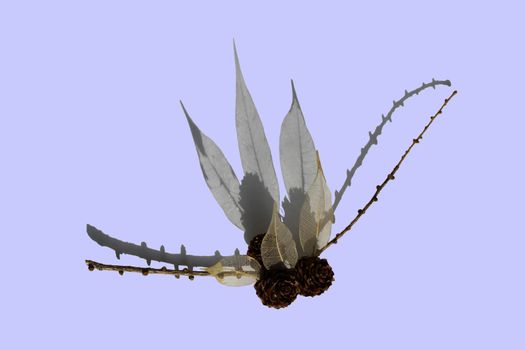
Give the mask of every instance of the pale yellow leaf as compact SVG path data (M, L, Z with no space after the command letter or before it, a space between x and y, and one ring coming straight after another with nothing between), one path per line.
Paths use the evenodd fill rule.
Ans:
M258 279L260 267L259 263L254 259L248 256L235 254L235 255L229 257L225 257L215 264L204 269L216 278L219 283L229 286L243 286L255 283Z
M314 254L317 249L323 247L329 240L331 230L333 213L331 209L332 205L330 191L327 185L318 155L318 167L317 174L307 193L305 201L301 209L300 215L299 232L300 241L303 252L306 256L310 256Z
M274 203L273 213L270 225L266 234L261 244L261 254L263 263L266 268L269 269L273 266L282 264L287 268L293 268L297 262L298 256L297 250L291 232L280 220L277 203Z

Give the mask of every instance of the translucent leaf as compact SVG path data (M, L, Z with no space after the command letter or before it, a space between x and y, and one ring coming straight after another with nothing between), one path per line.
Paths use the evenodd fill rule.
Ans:
M292 80L292 90L293 96L291 108L284 119L281 127L280 138L280 159L283 176L286 188L289 195L292 189L298 189L305 193L309 188L313 182L317 174L317 160L316 151L312 137L307 128L296 93Z
M283 265L287 268L293 268L297 262L298 256L297 250L291 233L287 227L281 221L278 211L278 207L276 203L274 203L273 213L270 225L266 234L261 244L261 255L264 266L268 269L275 265Z
M299 235L304 254L309 256L314 254L317 248L322 248L329 240L332 224L332 211L331 194L326 181L318 156L318 166L317 175L307 193L306 199L301 209L299 228Z
M231 166L218 146L197 127L190 117L181 101L182 107L188 122L196 148L200 163L202 172L206 182L212 193L226 215L232 223L241 229L244 229L241 219L242 215L242 210L239 203L240 199L240 184Z
M274 201L279 202L279 191L277 179L269 146L265 135L263 126L251 96L246 86L240 67L235 46L234 47L236 71L236 124L238 141L242 165L246 174L254 174L258 176L266 189L268 190Z
M235 255L230 257L225 257L211 267L205 268L205 270L215 277L219 283L229 286L243 286L252 284L257 281L259 275L260 265L255 259L245 255L239 255Z

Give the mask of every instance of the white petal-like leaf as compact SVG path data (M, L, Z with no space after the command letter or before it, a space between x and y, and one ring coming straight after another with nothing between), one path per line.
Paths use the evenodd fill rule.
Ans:
M299 228L299 236L302 248L305 255L309 256L314 254L316 250L322 248L329 240L332 224L332 211L331 194L326 182L319 158L317 175L307 193L306 199L301 209Z
M278 206L275 202L271 222L267 232L264 237L261 243L261 255L264 266L268 269L275 265L283 264L287 268L293 268L297 262L298 256L297 250L291 233L284 223L281 222L278 210Z
M204 269L216 278L219 283L229 286L243 286L255 283L258 279L260 267L259 263L254 259L245 255L236 255L224 258L212 266Z
M245 83L240 67L235 46L234 48L236 71L236 124L238 141L241 159L243 168L246 174L253 174L257 175L275 201L279 202L279 191L277 179L269 146L265 135L263 126L254 103Z
M232 223L241 229L244 229L241 220L242 210L239 204L240 196L240 184L231 166L218 146L197 127L190 117L181 101L182 107L188 122L196 148L203 174L206 182L212 193L226 215Z
M280 161L285 185L289 195L292 188L300 189L304 194L309 188L313 182L317 174L318 169L316 151L313 140L310 133L307 128L296 93L292 80L292 88L293 98L291 107L284 120L281 127L280 138Z

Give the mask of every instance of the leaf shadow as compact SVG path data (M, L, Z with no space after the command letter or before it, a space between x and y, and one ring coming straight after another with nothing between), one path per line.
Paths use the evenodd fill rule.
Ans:
M242 209L241 221L245 229L244 238L247 244L257 235L266 233L271 221L274 201L268 190L256 174L248 173L247 172L241 182L240 189L240 197L239 204Z
M300 216L301 210L307 198L307 194L301 189L297 188L291 188L287 197L284 198L282 205L284 212L283 222L288 228L291 232L293 238L296 243L297 252L299 256L303 256L304 252L300 243L299 230Z

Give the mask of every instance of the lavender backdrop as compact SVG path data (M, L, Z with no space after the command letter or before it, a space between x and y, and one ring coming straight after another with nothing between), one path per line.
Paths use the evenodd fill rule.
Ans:
M523 52L523 6L505 0L493 5L441 1L436 3L382 2L351 3L327 1L317 5L300 2L267 2L255 5L240 2L112 1L8 1L0 3L0 201L2 286L1 290L1 349L55 348L60 349L246 348L253 349L291 348L400 349L523 349L525 345L523 198ZM283 190L278 154L279 128L291 102L290 78L294 79L305 118L322 157L326 177L332 190L339 188L373 127L403 93L433 79L450 79L454 87L427 91L406 103L395 115L357 173L337 212L336 232L345 226L367 199L417 133L454 88L460 92L411 155L378 202L343 240L325 253L336 273L336 283L320 298L301 298L284 311L262 307L252 287L228 288L206 278L187 279L87 271L84 258L117 264L115 253L92 242L84 231L87 222L120 239L176 252L183 243L190 254L232 253L235 248L246 249L242 233L225 218L202 178L190 132L177 101L181 98L199 127L219 144L237 172L241 173L234 122L234 86L233 37L237 44L244 75L263 121ZM141 259L123 255L120 263L144 265Z

